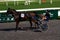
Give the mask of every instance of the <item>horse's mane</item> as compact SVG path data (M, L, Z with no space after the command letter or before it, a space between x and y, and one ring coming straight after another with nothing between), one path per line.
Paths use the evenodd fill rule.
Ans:
M18 12L14 9L11 10L15 11L16 13Z
M7 9L10 10L11 10L17 13L18 12L14 9L10 8Z

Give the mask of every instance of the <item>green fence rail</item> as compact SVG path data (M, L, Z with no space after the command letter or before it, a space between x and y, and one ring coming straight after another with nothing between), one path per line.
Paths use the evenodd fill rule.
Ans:
M13 22L14 21L14 17L12 15L8 15L7 17L6 13L0 13L0 22Z
M58 10L49 10L50 18L51 19L57 19L58 17ZM44 11L36 11L37 14L41 14L45 15L46 11L47 10L42 10Z

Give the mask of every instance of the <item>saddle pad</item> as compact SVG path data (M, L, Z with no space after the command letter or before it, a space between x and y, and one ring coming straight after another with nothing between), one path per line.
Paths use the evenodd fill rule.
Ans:
M25 14L23 13L21 13L21 17L23 17L24 19Z

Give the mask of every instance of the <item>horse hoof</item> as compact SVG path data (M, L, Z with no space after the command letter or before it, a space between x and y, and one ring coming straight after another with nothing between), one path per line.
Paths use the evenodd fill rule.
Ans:
M28 28L31 29L33 29L33 27Z
M15 29L15 33L17 30L18 29Z
M41 30L35 29L35 30L32 31L36 32L43 32Z
M30 27L30 29L36 29L36 27Z
M46 31L48 30L48 28L44 28L41 30Z

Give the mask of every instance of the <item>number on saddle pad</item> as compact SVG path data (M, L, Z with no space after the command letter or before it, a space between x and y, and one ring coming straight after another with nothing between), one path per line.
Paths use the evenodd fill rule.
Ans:
M21 17L24 18L25 14L23 13L21 13Z

